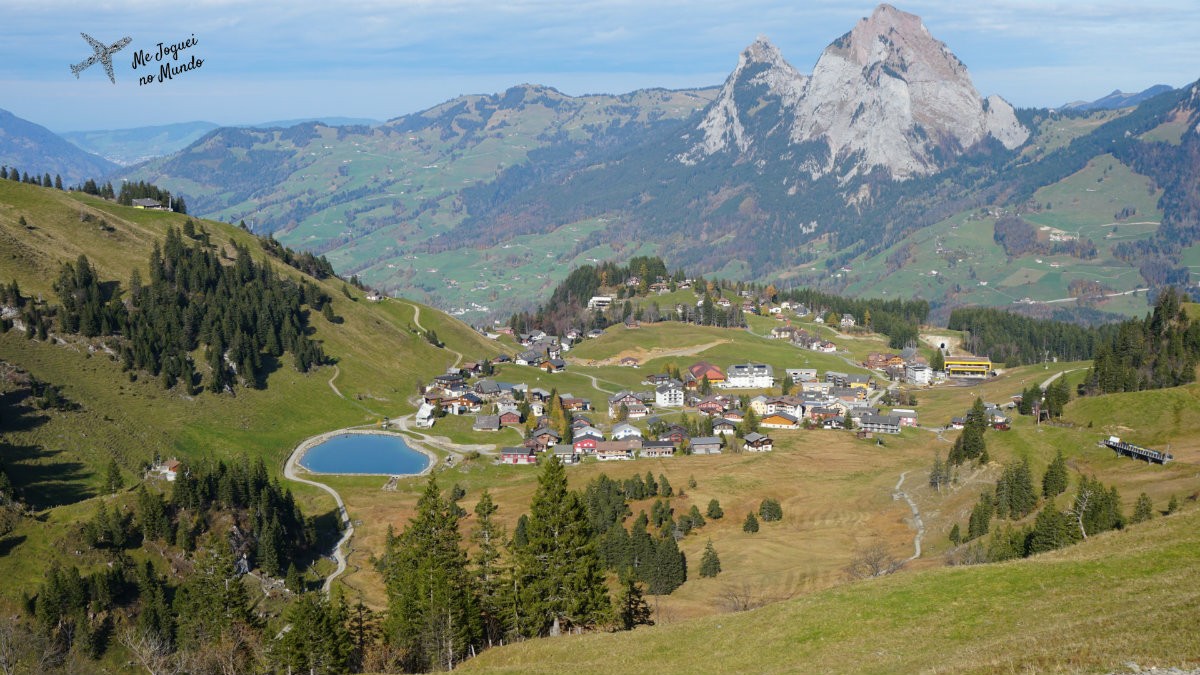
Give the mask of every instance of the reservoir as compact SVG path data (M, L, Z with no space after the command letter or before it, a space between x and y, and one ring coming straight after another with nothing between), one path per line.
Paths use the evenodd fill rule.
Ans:
M334 436L307 450L299 462L305 468L316 473L343 474L403 475L419 474L430 465L431 458L424 453L410 448L401 436L394 434L357 433Z

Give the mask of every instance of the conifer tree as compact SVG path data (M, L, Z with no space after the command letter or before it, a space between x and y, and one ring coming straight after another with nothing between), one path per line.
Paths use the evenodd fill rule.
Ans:
M1173 493L1168 503L1167 512L1168 515L1173 514L1178 511L1179 507L1179 503L1178 498Z
M645 495L649 497L658 496L660 493L658 484L655 480L651 472L647 471L644 481L644 484L646 488Z
M1143 491L1137 499L1131 521L1133 524L1144 522L1150 520L1153 516L1153 505L1148 495Z
M639 625L653 625L652 611L645 599L642 588L631 573L623 574L622 583L622 591L617 602L617 626L623 630L631 630Z
M1068 477L1065 459L1060 449L1056 455L1055 459L1049 464L1042 480L1042 493L1045 498L1052 498L1063 493L1067 487Z
M417 505L417 511L404 532L387 543L383 569L389 597L389 614L384 631L386 639L404 654L405 667L411 670L451 669L469 653L481 630L475 596L466 567L467 556L461 545L457 516L450 500L443 497L432 474Z
M723 517L724 513L717 499L713 498L710 501L707 507L706 514L709 519L717 520Z
M485 488L474 510L477 525L472 537L476 552L472 559L475 583L479 599L479 604L485 637L490 645L499 641L506 633L506 626L504 570L501 563L500 545L504 538L504 528L492 518L498 509L489 493Z
M1027 540L1026 555L1031 555L1060 548L1073 543L1074 539L1069 521L1066 515L1057 508L1052 500L1038 513L1031 531Z
M269 660L279 672L346 673L353 644L340 611L319 593L301 594L287 609L286 619L291 629L281 634L271 645Z
M949 534L949 539L953 545L957 546L962 543L962 539L960 527L958 523L955 523Z
M986 491L981 494L979 499L972 511L969 519L967 541L974 540L988 533L990 526L990 521L993 515L993 502L991 492Z
M521 633L528 636L547 635L562 629L564 625L591 626L599 622L611 608L598 553L583 503L578 493L568 489L565 469L555 456L545 462L532 500L527 529L527 544L516 551L517 572L520 584Z
M717 553L714 548L711 540L709 540L706 545L704 552L701 559L699 573L702 578L709 578L717 576L721 571L721 564Z
M753 512L749 512L743 524L743 531L747 533L757 533L759 530L759 523Z
M688 514L693 527L697 528L702 527L707 523L699 511L698 505L694 504L693 503Z
M665 497L669 497L673 496L673 489L665 474L660 473L658 479L658 486L659 494Z

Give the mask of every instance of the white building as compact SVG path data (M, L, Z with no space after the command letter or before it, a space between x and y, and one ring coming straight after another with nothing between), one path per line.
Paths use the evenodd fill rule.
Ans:
M668 383L658 386L655 390L655 405L658 407L680 407L684 405L684 392L682 386L672 383Z
M774 386L773 367L766 364L747 363L745 364L736 364L729 367L726 373L726 380L721 387L728 388L769 388Z
M916 364L910 364L905 366L905 378L908 383L918 386L926 386L932 383L932 370L928 365Z

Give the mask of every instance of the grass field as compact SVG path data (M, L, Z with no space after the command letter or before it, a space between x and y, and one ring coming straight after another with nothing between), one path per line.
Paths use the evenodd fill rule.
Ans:
M1123 531L1097 536L1082 545L1020 561L995 565L939 569L855 583L745 613L716 616L683 623L638 628L631 633L594 634L533 641L491 650L462 665L466 673L551 673L568 663L572 672L613 674L654 672L897 673L1123 672L1131 662L1143 666L1200 666L1200 648L1194 620L1200 609L1200 579L1193 573L1200 561L1200 512L1193 506L1189 511ZM720 577L705 583L722 584Z

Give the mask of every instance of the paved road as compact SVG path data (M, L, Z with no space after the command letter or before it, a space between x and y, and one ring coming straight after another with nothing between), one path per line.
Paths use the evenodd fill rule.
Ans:
M1076 368L1073 369L1062 371L1051 376L1041 383L1040 387L1043 391L1049 388L1050 385L1058 378L1068 373L1080 370L1085 370L1085 368Z
M326 579L321 590L328 594L334 580L346 571L347 565L346 557L343 551L343 545L348 543L354 532L354 528L347 511L343 500L338 492L326 484L300 477L298 473L298 463L299 459L307 449L334 435L346 432L351 429L342 429L307 439L299 444L293 451L285 463L284 474L287 479L315 486L327 492L332 495L336 503L341 521L344 527L343 535L334 547L333 555L338 567Z

